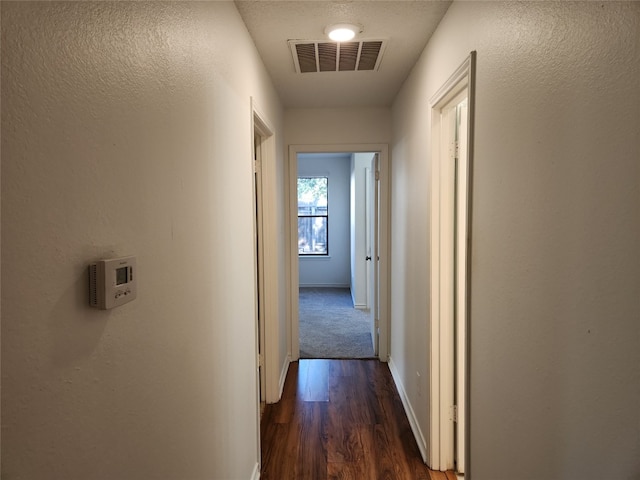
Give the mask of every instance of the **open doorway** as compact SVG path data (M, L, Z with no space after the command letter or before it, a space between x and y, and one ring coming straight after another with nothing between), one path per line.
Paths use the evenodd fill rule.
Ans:
M378 356L385 362L388 358L388 337L386 308L388 304L386 275L388 258L386 251L388 240L380 231L386 231L387 219L387 145L353 147L354 146L291 146L289 160L290 256L291 356L294 361L300 358L370 358ZM310 323L317 323L315 340L305 338ZM326 197L313 198L314 187L316 192L326 188ZM342 329L342 334L351 335L351 340L340 334Z
M372 173L377 171L377 154L373 152L338 152L334 153L300 153L297 157L297 202L299 285L299 341L301 358L374 358L377 353L376 293L373 260L376 242L371 238L376 230L378 209L376 203L377 181Z

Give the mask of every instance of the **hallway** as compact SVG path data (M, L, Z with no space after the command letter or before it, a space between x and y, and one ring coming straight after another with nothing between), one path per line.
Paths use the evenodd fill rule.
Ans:
M254 480L265 479L453 479L423 467L423 451L434 468L452 468L448 449L453 416L434 362L467 350L466 429L466 474L474 480L565 480L640 479L640 248L640 2L361 0L294 1L234 0L149 2L107 1L1 2L1 324L1 478L39 480ZM298 154L380 152L380 254L378 312L379 358L387 361L299 360L297 287L300 283L294 196ZM471 146L467 245L470 288L463 306L432 296L432 286L454 284L441 270L434 227L444 206L456 202L440 190L459 161L443 163L442 95L463 75L471 51L477 57L466 142ZM337 52L324 35L326 27L353 21L363 30L339 55L377 43L378 70L296 72L303 53ZM90 306L89 264L135 255L139 290L135 301L107 311ZM430 321L463 307L467 314L466 349L438 348L451 329L435 329ZM349 211L349 259L367 259L352 249ZM270 405L261 419L260 398Z
M262 480L322 480L326 479L391 480L455 480L454 473L432 472L424 465L387 365L376 360L301 360L290 365L281 402L266 406L261 425L262 457Z

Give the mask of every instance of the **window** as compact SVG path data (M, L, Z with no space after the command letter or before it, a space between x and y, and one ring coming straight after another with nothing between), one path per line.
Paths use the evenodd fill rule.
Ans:
M298 202L298 243L299 255L328 255L328 177L299 177L297 186Z

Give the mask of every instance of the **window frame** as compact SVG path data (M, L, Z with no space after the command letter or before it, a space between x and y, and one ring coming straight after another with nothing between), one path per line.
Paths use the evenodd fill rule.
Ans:
M329 179L328 175L298 175L296 182L296 200L297 208L298 230L300 227L300 218L325 218L325 247L323 252L316 253L312 252L305 252L301 251L298 245L298 256L301 257L310 258L329 257ZM326 214L300 214L299 179L324 179L326 182ZM298 243L300 239L300 235L298 233Z

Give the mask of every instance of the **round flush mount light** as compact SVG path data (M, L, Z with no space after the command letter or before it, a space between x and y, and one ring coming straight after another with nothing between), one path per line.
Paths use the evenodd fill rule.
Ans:
M329 26L325 29L325 33L328 35L331 40L338 42L344 42L353 39L355 35L362 32L362 28L358 25L342 23Z

